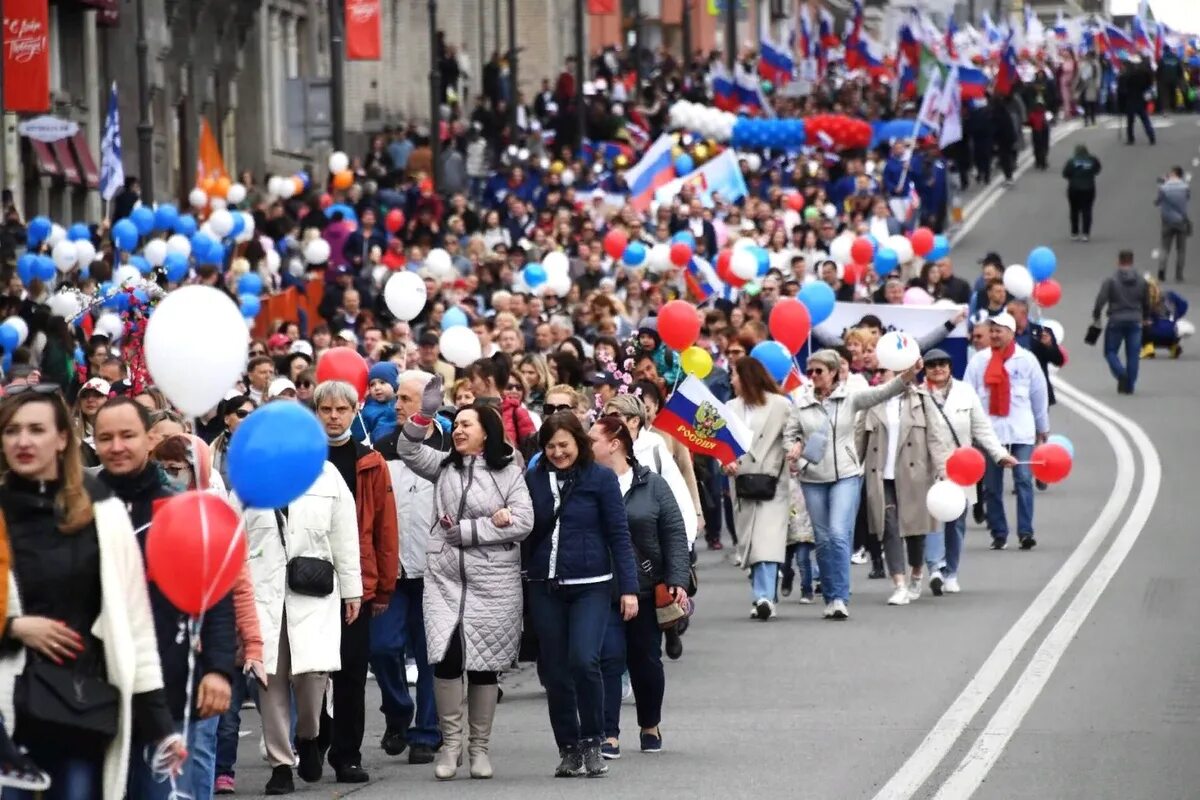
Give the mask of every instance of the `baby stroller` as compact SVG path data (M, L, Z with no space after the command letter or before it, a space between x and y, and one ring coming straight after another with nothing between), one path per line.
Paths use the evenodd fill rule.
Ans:
M1194 332L1194 325L1189 321L1183 318L1188 308L1188 302L1176 292L1162 290L1157 281L1150 279L1148 283L1149 288L1151 312L1150 325L1146 328L1141 358L1155 358L1157 348L1166 348L1173 359L1179 358L1182 352L1181 341Z

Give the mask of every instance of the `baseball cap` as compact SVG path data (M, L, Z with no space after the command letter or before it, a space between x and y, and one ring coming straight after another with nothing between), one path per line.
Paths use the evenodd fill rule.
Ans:
M300 354L306 356L311 360L313 356L313 349L311 343L306 340L301 339L291 343L289 350L289 354Z
M594 386L608 386L614 388L619 387L622 382L615 374L609 371L597 371L589 376L588 381L589 385Z
M985 254L985 256L978 262L982 265L993 265L1002 268L1004 267L1003 261L998 253L993 251Z
M296 392L296 386L291 380L287 378L280 377L273 380L268 388L267 395L268 399L272 399L281 396L284 392L289 391Z
M96 377L88 380L80 389L80 394L91 391L97 393L103 397L108 397L112 390L111 384L103 379Z
M352 329L347 328L339 332L336 337L338 339L357 346L358 342L358 338Z
M418 346L436 346L440 344L440 339L438 335L432 331L425 331L420 336L418 340Z
M952 361L951 356L945 351L939 348L935 348L928 351L923 357L924 361L927 365L933 362L948 362Z
M286 334L280 333L276 333L269 338L267 343L269 348L273 349L278 348L287 347L291 344L291 340Z
M1007 328L1015 333L1016 331L1016 325L1015 318L1010 314L1006 312L999 313L991 318L991 323L997 325Z

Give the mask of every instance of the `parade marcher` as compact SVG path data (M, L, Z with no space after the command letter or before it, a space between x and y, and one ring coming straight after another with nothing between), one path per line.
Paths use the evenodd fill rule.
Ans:
M1089 241L1092 224L1092 211L1096 195L1096 177L1101 173L1101 163L1088 149L1085 144L1078 144L1071 159L1067 161L1062 170L1062 177L1067 180L1067 192L1072 242L1081 240L1085 242Z
M523 562L528 579L531 617L539 643L538 670L546 689L550 720L561 761L555 771L555 777L599 776L608 772L600 751L604 735L604 691L600 657L615 583L622 620L628 622L637 616L639 607L636 567L620 484L612 471L595 464L590 443L576 415L560 412L548 416L539 433L542 457L526 478L534 508L534 528L524 546Z
M1153 88L1153 76L1141 57L1134 55L1123 65L1118 80L1118 94L1123 104L1126 121L1126 145L1135 144L1134 129L1134 120L1139 118L1151 145L1156 145L1156 136L1146 104L1151 100Z
M210 798L214 787L217 732L221 715L228 709L235 674L236 628L232 595L226 595L204 613L199 635L193 686L189 687L191 648L190 636L179 636L188 626L188 615L176 608L155 583L150 583L150 600L168 704L176 730L182 730L188 698L194 703L186 736L189 757L176 784L195 798ZM125 396L109 399L96 415L95 434L97 454L101 464L97 477L126 504L140 548L144 549L154 503L174 496L178 492L159 464L150 459L149 415L143 406ZM131 797L166 800L172 793L171 785L158 779L141 751L131 754L128 792Z
M81 444L81 452L85 469L99 465L94 446L94 425L95 415L107 399L112 390L110 384L102 378L93 378L86 381L77 394L75 408L73 414L77 436Z
M392 487L385 461L377 451L351 439L351 426L356 416L358 393L351 384L340 381L327 381L318 385L314 393L314 405L328 440L328 459L337 469L354 499L357 521L362 590L361 599L365 610L343 626L340 639L341 667L332 674L333 716L323 714L320 740L340 783L365 783L369 778L361 765L361 747L365 723L365 690L370 651L370 623L372 616L384 613L391 600L399 569L399 539Z
M146 747L171 755L170 769L177 772L187 756L184 739L176 732L164 687L153 613L141 553L123 502L99 481L84 474L78 442L66 406L53 385L39 385L20 392L10 390L0 407L2 454L0 461L0 499L11 555L11 572L8 578L5 639L7 645L0 654L0 672L8 689L0 698L0 711L17 744L53 779L45 800L118 799L125 797L130 756ZM116 690L116 737L106 737L48 714L53 709L15 706L11 686L17 675L50 668L68 669L87 700L64 711L66 718L95 708ZM3 797L32 800L32 793L5 788ZM30 773L37 769L27 761L13 766Z
M1134 268L1134 253L1123 249L1118 256L1118 270L1102 283L1093 307L1093 325L1098 327L1103 314L1107 311L1107 320L1104 331L1104 355L1113 376L1117 381L1119 394L1133 394L1137 383L1143 328L1149 322L1151 315L1148 287L1143 277L1137 274ZM1125 364L1120 363L1119 352L1123 344L1125 352Z
M1190 200L1190 184L1185 180L1183 168L1175 165L1159 185L1155 203L1159 207L1161 219L1161 244L1158 267L1158 279L1160 283L1167 280L1167 265L1172 247L1175 251L1175 280L1182 283L1186 256L1186 243L1193 231L1192 224L1188 212L1188 207Z
M786 558L787 531L790 512L783 433L788 421L791 405L758 359L748 358L739 361L732 372L733 389L736 396L727 406L729 412L742 420L754 436L753 445L737 460L724 468L731 481L739 543L740 567L749 571L752 597L751 618L767 621L776 613L778 571Z
M851 543L855 518L859 504L862 470L854 445L855 415L903 392L906 384L911 384L920 368L920 362L900 376L878 386L850 393L840 379L841 359L835 350L821 350L811 355L806 369L810 382L804 386L784 430L784 445L788 450L788 459L801 482L806 505L813 525L826 619L845 620L849 617Z
M605 738L601 754L607 759L620 758L621 673L628 669L637 709L641 751L656 752L662 750L661 712L665 687L665 675L662 662L662 632L658 621L656 597L661 589L673 603L688 603L686 591L690 561L682 517L667 482L635 460L630 432L618 416L601 417L588 433L596 463L614 471L623 494L632 545L638 567L638 615L626 623L616 602L611 605L603 652Z
M1016 321L1006 312L993 317L988 326L991 349L976 352L969 361L963 380L974 389L987 411L998 440L1018 462L1013 467L1013 481L1017 497L1017 531L1021 549L1026 550L1036 546L1034 523L1034 496L1029 462L1035 445L1043 443L1049 434L1047 381L1035 356L1015 343ZM1002 464L989 462L985 475L987 524L992 537L992 550L1006 549L1009 527L1005 507L1004 477Z
M1102 76L1100 66L1094 53L1088 53L1086 57L1079 61L1075 82L1075 93L1082 108L1085 126L1096 125L1096 112L1099 100Z
M392 482L401 544L401 576L396 583L396 591L386 611L371 621L371 667L379 687L386 728L380 744L387 755L400 755L407 745L409 764L431 763L441 742L434 692L434 675L428 659L423 602L427 553L434 522L434 484L416 473L399 456L397 445L403 433L398 429L419 413L423 391L433 376L416 369L399 375L395 408L396 431L376 443L376 447L386 460ZM450 448L450 436L435 422L429 422L422 444L444 455ZM406 675L406 655L414 660L417 668L415 702L409 691Z
M424 443L430 422L441 404L442 384L436 377L423 388L419 414L409 417L396 444L398 457L419 476L434 483L434 523L429 534L428 561L425 570L424 613L428 655L434 666L434 687L443 744L435 759L435 777L440 780L454 779L466 749L472 778L491 779L490 742L498 694L498 674L516 661L520 639L521 611L520 543L529 534L535 519L521 464L517 463L497 411L490 405L476 404L457 410L449 455Z
M223 419L224 431L213 440L210 446L213 468L220 476L225 486L229 486L227 453L231 438L240 425L256 408L256 403L247 395L234 393L218 404L218 415Z

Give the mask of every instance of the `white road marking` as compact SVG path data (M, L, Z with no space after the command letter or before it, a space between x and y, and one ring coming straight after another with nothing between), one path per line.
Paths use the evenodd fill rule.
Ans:
M1172 127L1176 123L1172 120L1152 117L1152 125L1155 130L1163 129ZM1122 130L1126 128L1126 121L1112 120L1103 125L1108 130ZM1142 130L1140 123L1136 123L1136 130ZM1196 124L1200 125L1200 121Z
M1108 550L1044 640L1007 696L956 769L944 783L934 800L966 800L978 789L1046 685L1065 652L1143 531L1156 501L1161 485L1162 467L1156 448L1143 429L1134 421L1068 384L1056 380L1055 387L1057 395L1066 406L1103 429L1108 437L1109 420L1119 425L1135 444L1143 464L1141 490L1128 518Z

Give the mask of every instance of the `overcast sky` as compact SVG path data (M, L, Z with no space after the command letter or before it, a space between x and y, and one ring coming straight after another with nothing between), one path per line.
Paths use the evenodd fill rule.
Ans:
M1200 0L1148 0L1154 18L1163 22L1174 30L1192 33L1200 33ZM1114 15L1133 15L1137 10L1140 0L1110 0L1110 12Z

